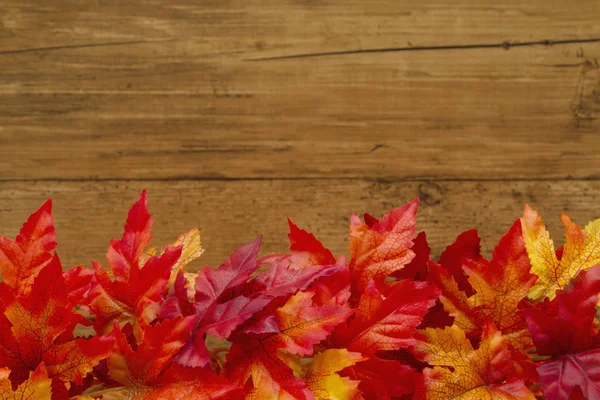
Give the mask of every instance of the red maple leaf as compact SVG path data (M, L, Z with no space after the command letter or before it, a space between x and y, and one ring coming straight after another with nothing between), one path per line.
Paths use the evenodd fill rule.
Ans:
M293 399L304 400L312 399L313 395L305 382L294 375L286 359L291 356L304 357L313 355L314 346L324 340L336 326L343 322L352 312L348 307L333 305L314 305L312 299L313 293L300 292L290 298L280 307L274 310L268 309L253 318L252 324L246 327L238 334L225 365L227 376L241 387L245 387L245 399Z
M189 336L196 317L187 317L163 321L145 328L142 341L138 344L131 343L134 338L128 337L121 330L117 321L111 334L115 339L116 343L107 360L108 374L111 380L108 384L93 388L83 394L89 398L98 396L104 400L115 400L120 399L143 400L161 399L170 400L184 400L188 399L209 400L227 399L236 388L224 378L217 375L209 369L184 367L175 363L173 359Z
M14 241L0 235L0 269L4 283L20 295L28 294L35 278L46 264L52 259L52 253L56 247L56 234L51 213L52 201L48 200L39 210L32 214L22 227L19 234Z
M207 333L225 340L241 325L277 298L289 296L299 290L305 289L318 278L330 275L341 269L340 265L312 265L301 268L295 268L287 257L271 257L272 267L265 271L253 276L262 261L258 260L261 238L257 240L234 251L218 269L204 267L199 271L195 281L195 295L193 301L189 300L185 281L183 277L178 278L173 295L164 303L160 317L165 318L172 318L176 316L195 315L199 316L193 329L193 335L177 357L178 362L187 366L206 366L210 361L210 355L205 346L205 340Z
M84 376L89 373L96 364L107 356L113 344L112 338L97 336L90 339L73 338L73 330L77 323L86 324L85 317L73 311L78 300L69 295L59 259L56 254L39 273L30 289L29 294L16 296L10 291L3 289L1 294L3 305L0 320L0 365L10 368L13 385L20 384L28 379L29 373L35 370L41 363L45 364L49 376L54 382L53 387L69 382L81 383Z
M547 360L541 363L537 369L544 394L548 400L579 398L595 399L600 397L600 336L598 332L598 324L595 319L600 290L600 264L586 271L582 271L571 285L564 290L558 291L555 298L551 301L546 300L524 310L525 318L538 354L551 357ZM578 397L580 392L584 397Z
M97 332L106 333L110 331L114 320L118 320L121 324L131 323L138 338L145 327L154 321L158 315L161 303L167 293L167 286L171 273L171 269L176 266L181 254L182 247L167 247L160 256L146 257L144 252L151 238L150 230L152 225L152 220L147 208L147 198L145 190L129 212L123 235L120 240L112 240L107 255L111 271L106 272L98 263L94 263L95 276L88 297L90 308L95 315L94 326Z

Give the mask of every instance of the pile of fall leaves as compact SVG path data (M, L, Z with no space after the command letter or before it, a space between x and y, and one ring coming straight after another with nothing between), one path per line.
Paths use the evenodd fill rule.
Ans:
M259 257L260 238L234 251L218 269L204 267L194 274L184 272L184 267L203 253L197 229L190 231L163 249L149 248L151 224L145 191L129 212L122 239L111 241L107 255L108 269L95 262L92 270L79 267L64 271L57 253L50 200L29 218L14 241L0 237L0 399L132 399L139 400L162 399L318 399L339 400L362 399L600 399L600 340L596 314L600 281L600 219L581 229L563 214L567 243L557 250L537 213L526 205L523 217L515 222L496 246L491 260L483 259L476 230L463 233L445 250L437 262L431 260L425 233L416 234L416 199L379 219L369 215L350 217L350 259L336 257L311 234L289 222L290 253Z

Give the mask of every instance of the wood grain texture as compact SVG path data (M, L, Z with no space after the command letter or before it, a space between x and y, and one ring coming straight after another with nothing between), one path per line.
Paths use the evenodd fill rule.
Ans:
M127 209L142 188L147 187L156 219L157 243L166 243L182 231L199 225L208 249L204 261L215 266L235 247L265 233L265 252L285 250L286 216L313 230L337 253L344 252L348 216L353 212L382 213L415 197L423 198L420 222L437 254L462 230L480 226L488 250L528 202L542 209L558 237L558 211L565 208L580 223L594 218L600 187L600 8L597 0L556 1L322 0L92 0L0 0L0 233L14 235L23 220L46 198L53 196L62 254L66 266L102 258L110 237L118 237Z
M72 182L4 183L0 188L0 218L3 234L15 236L21 223L48 198L53 198L53 209L59 242L58 252L66 267L83 263L89 266L92 260L104 261L110 238L120 237L128 209L143 188L148 189L150 210L154 219L154 245L165 245L172 242L177 235L195 227L201 228L203 244L207 250L199 262L190 266L191 271L205 264L217 267L235 247L249 242L263 233L263 254L286 251L288 226L285 217L289 217L298 225L313 232L337 255L346 254L349 218L352 213L361 214L365 212L378 216L416 197L421 199L417 228L425 231L435 257L464 230L478 228L487 254L520 215L524 204L529 203L542 214L555 240L561 244L563 236L558 213L564 209L574 221L582 225L600 216L599 208L590 206L600 202L600 182L581 181L559 182L525 182L521 181L483 182L430 181L408 182L371 182L362 180L274 181L202 182Z
M30 3L6 3L0 67L0 177L5 180L36 179L173 179L356 178L455 179L598 178L600 118L600 42L587 42L600 37L600 9L595 1L580 1L577 6L559 3L505 1L493 6L474 6L465 1L442 2L385 1L367 2L306 1L190 2L99 2L96 8L87 3L48 1L41 9ZM272 57L404 48L409 44L421 51L383 51L274 60L251 61ZM564 44L503 47L503 43L541 42L556 39Z

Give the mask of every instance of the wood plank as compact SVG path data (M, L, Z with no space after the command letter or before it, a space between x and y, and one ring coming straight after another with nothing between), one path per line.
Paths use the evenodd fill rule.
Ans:
M568 2L553 2L551 7L545 0L505 0L490 2L423 0L285 0L198 0L152 1L143 0L87 2L76 0L46 0L42 3L35 0L2 0L2 30L0 34L0 51L30 51L35 48L70 46L96 46L109 43L128 43L144 41L168 40L180 50L199 55L239 52L272 56L375 48L445 46L566 39L574 40L600 37L600 27L597 23L600 13L597 0L576 0Z
M0 55L0 180L39 179L176 179L353 178L426 179L442 178L495 179L598 179L600 167L600 97L600 43L521 47L509 49L474 49L363 54L257 62L246 62L243 55L201 57L188 52L188 47L166 43L84 48L48 52Z
M418 229L425 230L436 257L462 231L477 227L483 239L484 250L487 254L514 220L519 217L524 203L528 202L542 213L556 241L562 243L559 212L565 209L573 220L582 225L600 216L600 211L593 207L600 199L600 181L526 182L522 181L474 182L449 181L381 182L361 180L274 180L270 181L236 181L226 182L186 181L164 182L6 182L0 185L0 233L14 238L23 220L49 197L54 199L54 213L59 239L59 252L66 267L82 263L90 265L92 260L102 260L110 239L120 236L128 208L134 202L142 188L148 188L150 207L154 220L155 243L161 245L170 242L179 234L193 227L200 227L207 251L193 269L205 264L216 266L236 247L252 240L261 232L264 236L263 253L286 251L287 229L285 217L289 216L300 226L312 231L336 254L346 254L348 219L352 213L368 212L378 216L416 197L422 199L418 219Z

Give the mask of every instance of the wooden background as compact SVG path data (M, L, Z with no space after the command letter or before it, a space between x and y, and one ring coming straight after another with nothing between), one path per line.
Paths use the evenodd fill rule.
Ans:
M313 231L337 254L345 253L349 214L367 212L377 215L417 197L421 198L418 227L425 230L436 255L462 231L478 226L488 252L528 202L543 213L556 239L561 242L559 211L566 210L579 224L600 216L600 2L596 0L557 1L539 0L152 0L0 0L0 232L13 238L23 220L49 197L53 198L60 253L66 267L103 259L110 237L119 237L128 208L143 188L148 188L157 244L167 243L187 229L199 226L207 249L202 262L215 266L234 248L264 233L264 253L286 249L287 217Z

